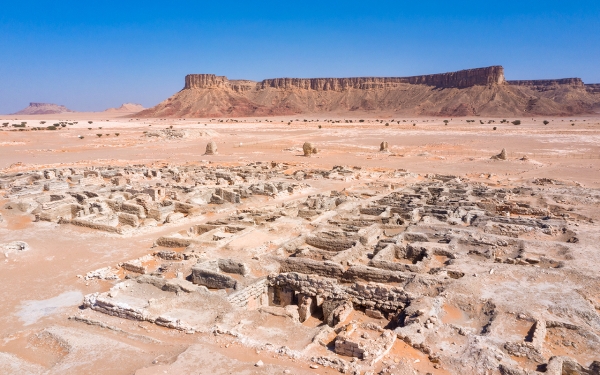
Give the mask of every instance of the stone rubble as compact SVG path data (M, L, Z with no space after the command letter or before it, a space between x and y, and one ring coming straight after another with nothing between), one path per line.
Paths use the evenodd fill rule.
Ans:
M298 352L317 365L335 368L344 373L363 373L380 368L383 374L394 370L385 360L403 343L427 357L430 364L454 373L534 374L521 365L546 366L546 373L599 374L600 356L585 364L559 354L565 352L563 341L550 341L560 332L572 342L580 342L600 354L600 318L597 299L598 279L591 280L589 292L563 291L567 305L536 288L528 298L544 300L551 307L541 310L536 301L516 305L494 286L512 278L526 284L508 292L512 298L544 279L574 277L577 271L571 266L582 243L587 243L592 223L583 216L543 202L562 185L552 185L551 192L546 185L498 186L451 175L417 175L402 171L379 172L337 165L330 170L306 169L279 163L254 163L236 167L202 166L124 167L51 169L0 177L9 205L42 221L83 226L118 236L135 233L150 233L165 226L173 226L172 232L155 238L153 251L142 257L92 271L81 277L87 281L108 280L114 284L109 291L85 295L84 307L112 316L146 322L186 332L224 332L253 345L268 345L255 336L253 329L268 317L285 320L284 330L313 338ZM356 182L340 191L314 188L323 180L339 183ZM23 250L29 248L24 242L13 242L0 248ZM522 333L507 333L510 326L522 326ZM312 143L304 144L305 155L314 153ZM281 338L272 337L275 348Z

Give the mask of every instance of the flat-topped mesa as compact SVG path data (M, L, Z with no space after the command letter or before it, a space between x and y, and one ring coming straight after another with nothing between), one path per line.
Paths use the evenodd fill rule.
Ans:
M493 66L491 67L463 70L455 72L409 77L365 77L343 78L315 78L311 79L293 78L282 78L268 79L264 80L257 85L259 89L271 88L284 89L302 89L322 91L341 91L349 89L368 89L392 87L398 84L415 84L439 87L442 88L462 88L481 85L485 86L496 84L501 84L505 83L503 66Z
M64 106L51 103L30 102L29 106L13 114L20 115L32 115L51 114L55 114L67 112L74 112Z
M565 85L573 87L579 87L584 88L585 86L581 78L566 78L562 79L557 79L535 80L511 80L506 82L510 85L521 86L527 86L536 89L543 89L557 86L561 85Z

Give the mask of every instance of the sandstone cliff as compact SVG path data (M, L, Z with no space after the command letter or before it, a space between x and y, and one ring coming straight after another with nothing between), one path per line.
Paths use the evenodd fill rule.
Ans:
M55 104L47 103L38 103L30 102L29 106L13 114L16 115L29 115L52 114L56 114L68 112L75 112L63 106Z
M305 113L334 113L340 115L351 112L383 113L400 116L424 115L429 116L462 116L479 115L490 116L535 115L566 115L588 113L600 108L600 93L596 85L585 85L579 78L521 81L505 81L503 66L493 66L447 73L408 77L365 77L343 78L284 78L266 79L260 82L245 80L229 80L225 77L212 74L193 74L186 76L184 89L155 107L139 112L135 117L221 117L289 115Z

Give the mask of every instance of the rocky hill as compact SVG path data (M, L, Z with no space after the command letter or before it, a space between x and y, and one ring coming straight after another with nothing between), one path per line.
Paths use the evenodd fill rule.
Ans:
M58 114L68 112L74 112L64 106L50 103L38 103L30 102L29 106L13 114L16 115L33 115L54 114Z
M116 113L114 112L124 113L128 113L137 112L141 111L145 109L141 104L133 103L125 103L120 106L121 107L115 108L109 108L104 111L105 112Z
M600 85L585 85L580 78L521 81L505 81L503 66L493 66L447 73L408 77L318 78L313 79L293 78L266 79L260 82L245 80L229 80L225 77L211 74L194 74L186 76L184 89L156 106L137 113L135 117L210 117L265 116L328 113L341 115L361 112L408 116L422 115L431 116L466 116L567 115L591 113L600 109Z

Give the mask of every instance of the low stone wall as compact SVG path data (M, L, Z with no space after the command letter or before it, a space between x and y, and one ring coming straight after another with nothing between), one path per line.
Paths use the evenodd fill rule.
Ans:
M74 219L72 220L61 220L60 224L61 223L70 223L70 224L89 228L102 231L113 233L122 234L123 232L121 228L103 224L100 224L81 219Z
M118 213L119 224L124 225L128 225L135 228L139 226L139 220L138 216L130 214L123 212Z
M171 248L188 247L193 241L190 239L174 237L161 237L157 239L156 243L159 247L160 246Z
M46 221L56 222L60 218L69 220L75 217L77 211L85 209L84 207L77 204L68 203L66 204L62 204L46 209L42 206L43 210L39 215L39 220Z
M228 296L228 301L233 305L240 308L253 309L268 305L268 292L269 280L265 277L255 282L240 290L233 293Z
M138 217L142 219L146 218L144 207L140 205L131 203L122 203L120 206L120 211L123 212L138 216Z
M364 281L382 283L401 283L406 281L409 279L405 275L397 271L393 271L364 266L351 266L343 275L343 280L356 281L360 280Z
M356 245L357 241L352 239L340 238L330 239L313 236L314 237L306 237L306 244L313 246L317 248L329 251L333 251L337 252L346 250Z
M294 258L282 258L278 259L280 266L280 272L296 272L306 274L312 274L326 277L330 277L338 279L341 278L344 272L344 268L341 264L327 261L323 262L310 259L300 258Z

